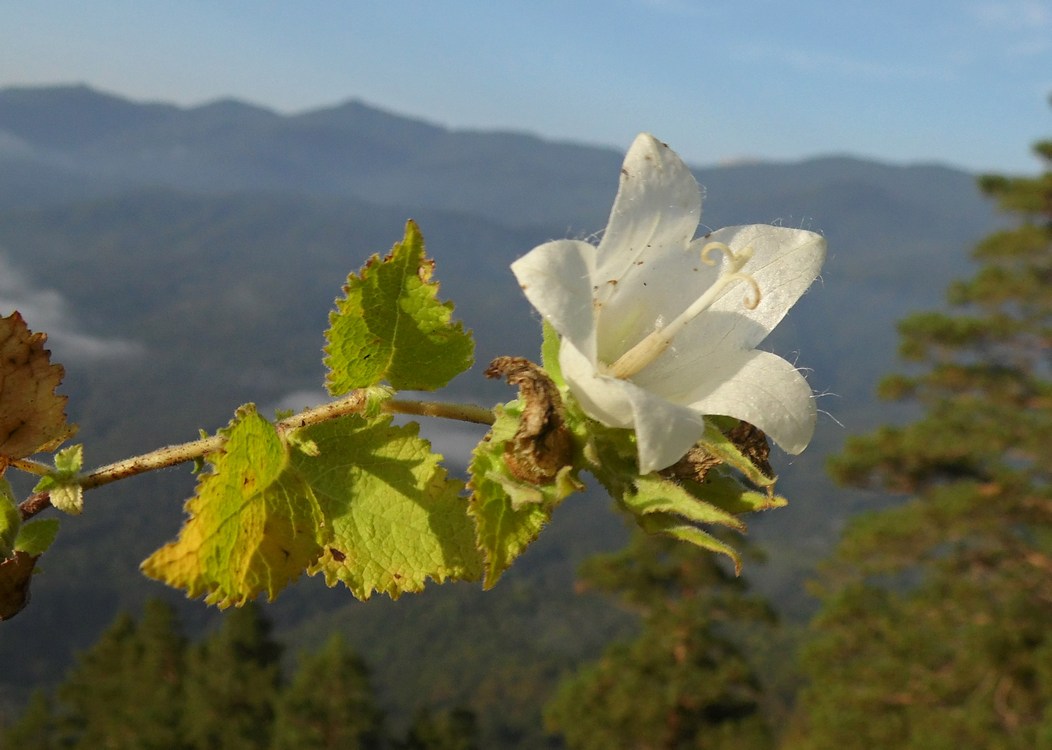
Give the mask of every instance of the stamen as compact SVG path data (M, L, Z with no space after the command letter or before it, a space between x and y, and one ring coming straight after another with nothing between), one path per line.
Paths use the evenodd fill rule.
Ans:
M723 254L727 266L713 284L681 314L665 327L659 326L606 369L606 374L623 379L632 377L651 363L670 346L673 339L687 324L712 305L725 289L736 282L745 282L750 288L742 303L748 309L756 309L762 297L761 291L754 277L739 270L752 258L752 247L747 247L736 253L725 243L709 242L701 250L701 261L708 265L715 265L716 261L711 256L714 251Z

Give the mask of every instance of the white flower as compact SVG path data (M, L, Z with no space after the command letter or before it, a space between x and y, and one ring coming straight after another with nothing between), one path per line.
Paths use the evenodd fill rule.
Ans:
M802 451L813 436L816 414L810 386L791 364L771 353L755 349L817 277L825 255L825 239L812 232L765 225L729 227L694 240L700 217L701 191L689 170L672 150L648 134L639 134L624 159L619 190L599 247L582 241L559 240L540 245L511 266L529 301L562 336L559 361L568 386L586 413L605 425L636 430L640 472L645 474L674 464L703 436L705 415L727 415L755 424L790 454Z

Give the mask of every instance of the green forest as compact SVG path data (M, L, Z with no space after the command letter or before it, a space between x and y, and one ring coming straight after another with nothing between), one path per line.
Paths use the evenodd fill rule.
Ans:
M900 366L889 362L877 396L907 418L850 438L826 468L840 488L865 491L882 501L847 520L836 546L807 585L816 603L808 623L787 622L749 583L749 562L763 560L763 544L746 546L744 577L715 555L669 539L612 531L621 548L582 556L575 590L586 608L567 615L565 627L572 630L598 611L603 621L584 655L560 667L560 653L538 653L530 668L492 666L491 681L517 681L500 689L518 693L513 716L503 716L499 690L490 702L458 700L466 691L449 688L441 708L422 700L416 707L372 674L360 649L333 633L317 649L291 652L273 632L267 605L254 603L225 612L217 627L187 627L173 605L153 598L137 613L120 614L93 645L81 651L60 683L37 689L19 711L0 715L0 748L369 748L457 750L497 747L786 750L1052 748L1052 451L1046 446L1052 434L1052 140L1033 147L1047 168L1037 177L982 176L978 187L1003 216L1002 226L973 248L971 272L949 285L941 308L911 314L898 322ZM481 598L454 592L434 607L473 607ZM488 668L483 654L471 666L475 679ZM395 610L422 606L400 601L383 605ZM516 596L524 582L513 578L507 588ZM558 684L544 695L538 686Z

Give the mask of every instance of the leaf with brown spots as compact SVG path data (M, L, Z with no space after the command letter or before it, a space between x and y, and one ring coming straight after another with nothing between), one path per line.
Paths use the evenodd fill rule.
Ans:
M54 393L64 374L62 366L50 363L50 352L44 348L46 334L30 332L18 311L0 319L0 468L10 459L24 458L38 452L53 450L73 434L77 428L67 421L65 410L67 398Z

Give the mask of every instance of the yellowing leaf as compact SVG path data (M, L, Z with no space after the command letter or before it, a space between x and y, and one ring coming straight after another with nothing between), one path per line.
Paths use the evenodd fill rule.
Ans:
M422 589L427 579L479 579L482 570L461 481L449 479L427 442L417 437L417 426L393 427L390 416L364 417L352 414L282 435L250 407L243 407L225 433L227 441L221 454L209 460L212 469L202 474L195 497L186 504L190 517L177 540L154 553L141 567L148 575L223 607L242 604L264 592L271 598L303 572L323 573L330 586L343 581L362 600L377 591L394 596Z
M212 468L201 475L196 494L185 506L190 515L177 540L156 551L141 566L146 575L187 591L189 597L206 596L206 601L224 607L243 604L264 592L271 599L318 558L331 532L324 523L322 512L306 484L293 472L288 471L288 449L271 423L259 416L252 405L241 408L230 426L224 432L227 438L223 451L209 461Z
M4 465L4 459L23 458L38 452L53 449L75 432L75 427L67 422L65 411L67 398L54 393L63 376L63 367L50 363L50 352L44 348L46 334L30 332L18 311L0 319L0 466Z
M344 289L346 297L337 301L337 310L331 314L326 346L327 384L330 393L337 395L386 382L396 389L433 390L441 387L472 365L474 346L470 333L464 331L461 323L451 323L452 303L437 301L438 283L431 280L434 263L425 256L423 239L415 223L407 223L404 241L394 245L390 254L382 260L375 254L358 275L351 274Z
M331 523L333 537L310 573L322 573L330 587L340 580L361 600L377 591L396 598L403 593L421 591L428 577L440 582L450 579L475 580L481 576L481 562L475 546L474 526L467 514L467 501L461 494L462 482L448 478L428 442L418 437L418 425L394 426L389 416L368 418L352 415L301 430L301 435L318 447L318 456L293 455L293 464L316 494Z

